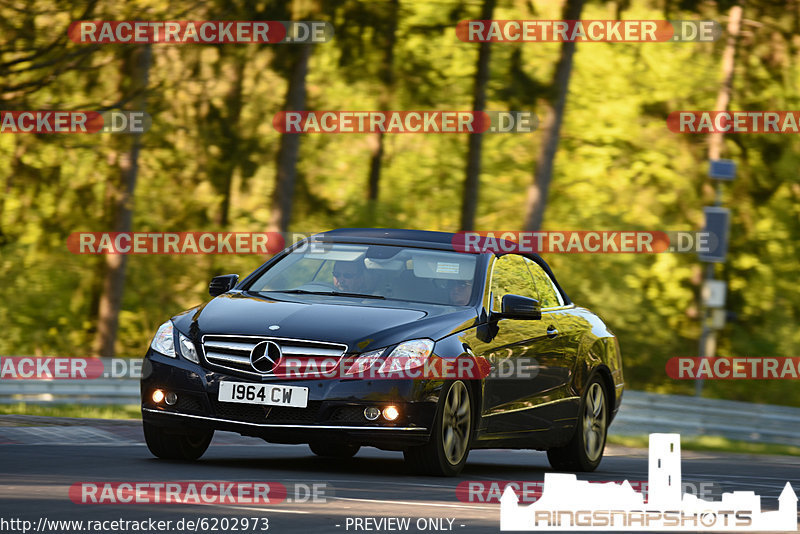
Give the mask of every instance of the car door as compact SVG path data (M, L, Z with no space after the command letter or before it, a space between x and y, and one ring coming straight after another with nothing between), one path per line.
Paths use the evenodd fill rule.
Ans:
M490 320L488 332L479 332L472 350L489 360L493 369L484 384L483 413L486 432L511 437L524 437L524 434L550 428L550 422L535 409L548 401L547 392L553 388L552 373L545 367L558 364L562 356L563 348L558 332L559 325L555 314L543 310L542 319L508 319ZM486 301L494 313L501 312L502 297L507 294L513 294L540 299L524 257L514 254L506 254L496 259L491 267L492 273Z
M553 409L557 408L555 401L562 400L570 400L573 394L570 388L572 375L577 357L579 338L579 332L575 327L575 322L572 318L572 312L575 306L565 306L564 301L554 282L542 266L531 258L526 257L524 261L533 279L543 312L543 317L548 316L550 320L558 325L559 354L548 353L540 354L539 359L540 366L537 386L542 396L553 402ZM567 413L559 409L557 413Z

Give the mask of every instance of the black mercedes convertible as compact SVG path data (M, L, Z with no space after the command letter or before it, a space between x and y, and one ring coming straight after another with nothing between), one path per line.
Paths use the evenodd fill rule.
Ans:
M411 471L439 475L457 475L465 465L470 448L544 449L552 466L559 470L592 471L602 460L608 427L620 405L623 389L622 361L617 339L596 314L571 302L544 260L535 254L464 252L453 246L456 234L410 230L344 229L314 235L283 250L241 281L236 274L215 277L210 284L211 301L172 317L159 327L145 358L141 383L143 426L148 447L157 458L195 460L207 450L215 430L236 432L275 443L308 444L316 455L340 458L354 456L363 445L402 452Z

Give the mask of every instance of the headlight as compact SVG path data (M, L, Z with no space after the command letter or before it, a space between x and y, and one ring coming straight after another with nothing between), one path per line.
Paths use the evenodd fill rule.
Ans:
M359 355L349 366L345 372L345 375L362 374L369 370L385 351L385 348L377 350Z
M411 370L423 366L428 358L432 353L434 345L434 341L427 339L417 339L400 343L388 356L379 370L379 373L388 373Z
M194 343L187 337L178 331L179 342L180 346L180 352L182 356L186 359L195 363L199 363L199 359L197 353Z
M175 350L174 333L174 327L172 321L168 320L159 327L151 343L151 348L159 353L173 358L177 357Z
M177 359L177 355L175 347L176 343L174 336L176 331L171 320L162 324L157 331L151 344L152 349L162 354ZM180 354L186 359L195 363L200 363L195 346L188 337L177 331Z

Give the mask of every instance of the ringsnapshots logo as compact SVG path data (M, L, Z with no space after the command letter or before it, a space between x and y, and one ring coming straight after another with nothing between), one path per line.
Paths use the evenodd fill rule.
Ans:
M575 474L546 473L541 497L533 504L522 506L513 488L506 486L501 499L501 531L588 531L592 530L637 531L686 531L717 532L738 531L759 532L772 531L791 532L797 530L797 497L791 485L787 481L778 499L778 511L762 511L760 496L750 491L724 492L720 501L710 501L682 492L680 434L650 434L648 481L648 501L627 482L599 484L578 480Z

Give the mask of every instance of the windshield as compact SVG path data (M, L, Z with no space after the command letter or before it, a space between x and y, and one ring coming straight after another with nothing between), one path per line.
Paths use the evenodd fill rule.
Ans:
M312 246L295 250L279 261L253 282L248 289L257 292L273 292L306 293L359 298L381 298L444 305L466 306L472 303L477 256L463 253L381 245L362 245L335 243L317 243Z

